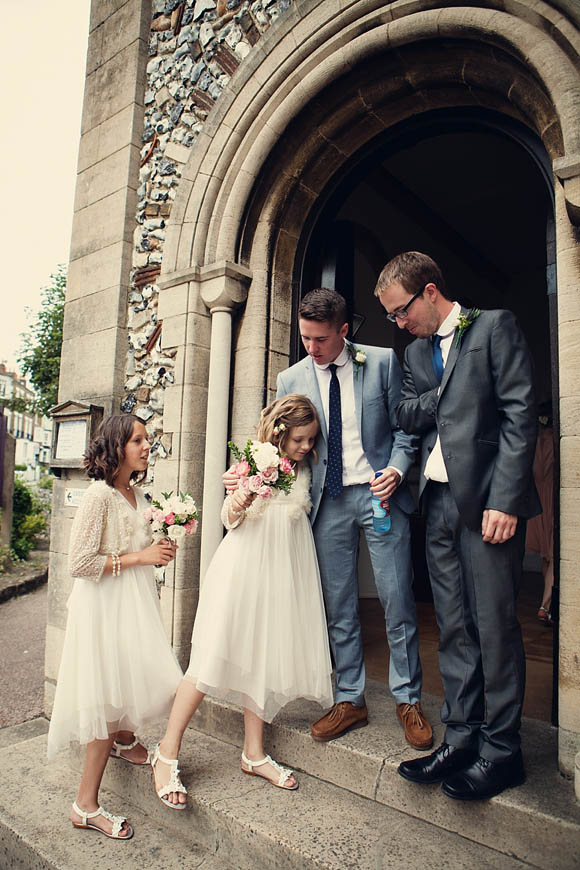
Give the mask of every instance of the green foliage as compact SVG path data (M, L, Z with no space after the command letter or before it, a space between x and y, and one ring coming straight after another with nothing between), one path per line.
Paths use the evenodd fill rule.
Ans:
M22 373L28 375L38 397L35 409L40 413L44 413L57 403L58 386L62 340L66 281L66 268L62 264L57 267L57 273L51 275L52 283L42 289L42 306L28 332L22 335L23 347L19 360Z
M26 559L38 536L46 530L47 524L46 512L44 506L26 485L17 478L14 478L14 487L11 547L18 559Z
M11 549L5 546L0 546L0 575L7 573L11 566Z
M18 463L20 464L15 464L14 469L16 471L25 471L28 469L27 468L26 464L22 464Z
M53 475L49 474L44 474L41 478L38 484L39 489L51 491L53 488L54 479Z

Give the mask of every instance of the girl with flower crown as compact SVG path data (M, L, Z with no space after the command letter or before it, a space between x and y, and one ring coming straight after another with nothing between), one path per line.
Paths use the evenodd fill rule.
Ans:
M99 805L98 791L109 756L140 766L149 763L149 752L137 740L134 731L166 718L182 673L162 625L153 566L168 564L175 556L175 545L166 539L151 545L151 530L143 515L148 503L136 484L146 476L150 446L144 424L135 415L114 415L104 421L87 450L83 463L92 482L86 490L72 524L69 552L69 570L74 582L68 604L68 619L48 739L48 757L76 741L87 746L79 789L69 817L74 827L95 830L110 838L127 840L134 834L125 817L112 815Z
M263 727L290 701L302 696L326 706L332 705L331 666L322 593L311 528L308 520L310 473L304 460L313 448L320 427L315 407L304 395L290 394L263 409L251 455L260 472L250 475L250 463L241 458L236 469L241 486L224 500L222 520L228 532L217 550L203 580L193 632L190 664L177 692L166 733L154 752L152 760L157 795L170 809L185 810L187 791L179 779L178 756L184 731L206 694L244 706L245 736L240 768L244 774L262 777L277 787L294 790L299 786L291 771L264 754ZM288 492L269 486L292 470L296 477Z

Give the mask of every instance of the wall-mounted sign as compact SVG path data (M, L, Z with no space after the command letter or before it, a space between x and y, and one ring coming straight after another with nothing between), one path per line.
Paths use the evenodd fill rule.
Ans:
M84 454L86 448L87 434L87 427L88 421L84 419L60 420L57 427L55 458L61 460L76 460Z
M51 468L55 474L60 475L60 469L80 469L83 457L91 440L95 434L103 416L103 408L75 400L70 400L55 407L49 412L54 421L51 457Z
M66 488L64 498L64 503L66 507L78 507L80 504L83 495L86 489L78 488Z

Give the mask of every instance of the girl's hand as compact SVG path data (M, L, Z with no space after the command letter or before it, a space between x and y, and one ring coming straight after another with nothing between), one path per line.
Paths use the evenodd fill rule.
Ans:
M144 565L165 566L175 558L177 546L168 540L165 539L157 543L151 545L140 552L140 564Z
M257 494L253 493L246 494L241 489L236 489L232 495L232 499L231 508L234 513L238 513L250 506Z
M230 494L237 490L239 482L239 477L235 474L234 469L235 466L232 465L222 476L222 482L228 494Z

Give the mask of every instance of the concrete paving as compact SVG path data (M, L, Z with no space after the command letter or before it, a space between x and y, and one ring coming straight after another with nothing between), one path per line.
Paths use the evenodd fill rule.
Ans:
M0 605L0 728L13 725L43 715L45 638L46 625L47 587L43 586L32 592L6 601Z
M45 762L46 736L36 737L0 751L3 785L0 801L0 866L8 868L37 868L55 870L107 870L147 868L189 868L251 870L408 870L410 863L428 870L476 868L480 870L525 870L525 863L387 807L302 773L298 792L279 791L261 779L242 775L238 748L190 730L184 747L183 772L190 791L190 807L183 813L164 808L153 791L150 771L120 762L108 764L101 801L114 812L124 812L137 831L131 844L113 842L91 832L75 831L66 820L76 777L67 765L76 761L66 753L51 763ZM19 800L13 803L9 796L18 790Z

